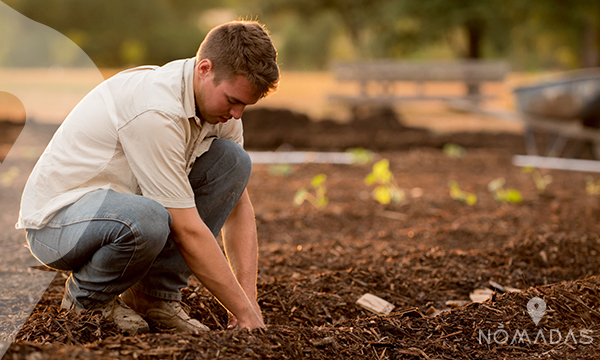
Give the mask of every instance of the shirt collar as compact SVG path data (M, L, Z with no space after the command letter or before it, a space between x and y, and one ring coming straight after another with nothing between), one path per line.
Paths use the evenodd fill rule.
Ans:
M195 58L191 58L186 60L183 67L182 84L182 95L184 112L188 118L193 118L200 127L201 125L201 120L196 115L196 108L194 92L193 84L195 64Z

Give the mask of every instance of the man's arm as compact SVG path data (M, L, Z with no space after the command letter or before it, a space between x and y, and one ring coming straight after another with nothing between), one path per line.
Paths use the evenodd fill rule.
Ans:
M257 271L258 249L256 228L253 208L246 189L240 199L226 221L223 230L223 237L225 250L234 274L250 300L256 300L256 289Z
M260 310L256 301L257 293L257 271L258 249L256 228L253 208L248 193L246 189L225 223L223 231L223 239L226 253L233 270L234 274L257 312L260 314ZM229 325L235 325L235 319L230 319Z
M255 328L264 326L261 315L255 311L255 299L249 299L234 275L225 257L212 233L201 219L195 207L184 209L167 208L173 219L172 230L176 244L184 260L194 274L219 301L232 313L236 316L240 327Z

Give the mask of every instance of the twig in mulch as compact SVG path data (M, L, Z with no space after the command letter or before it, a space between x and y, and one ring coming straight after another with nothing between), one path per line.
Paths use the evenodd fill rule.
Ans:
M68 328L68 324L67 326L66 324L64 328L55 318L51 318L58 326L64 332L65 332L69 340L72 343L79 345L81 345L81 343L73 337L71 332Z
M441 336L438 338L439 340L447 338L453 336L458 335L462 333L462 330L459 330L459 331Z
M398 350L398 353L405 355L418 356L420 355L427 360L431 360L431 358L420 349L413 347L412 347L405 350Z
M209 314L215 322L218 327L222 330L224 330L225 329L216 316L211 310L209 306L206 306L205 308L208 312Z
M282 300L278 291L276 291L275 294L277 299L281 306L283 311L287 313L286 307L285 306Z

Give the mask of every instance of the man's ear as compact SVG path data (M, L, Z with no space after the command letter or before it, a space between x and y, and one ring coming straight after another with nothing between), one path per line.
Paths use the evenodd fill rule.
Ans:
M204 77L208 75L213 70L213 66L211 60L207 59L202 59L196 66L196 70L198 74L200 77Z

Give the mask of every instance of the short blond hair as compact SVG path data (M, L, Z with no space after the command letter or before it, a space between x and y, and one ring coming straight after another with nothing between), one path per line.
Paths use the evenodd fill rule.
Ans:
M238 75L244 76L263 97L276 90L279 82L279 68L277 64L277 52L265 27L256 21L240 21L227 22L212 29L201 44L196 55L196 63L206 58L212 62L215 73L215 82L219 83L223 80L229 80Z

